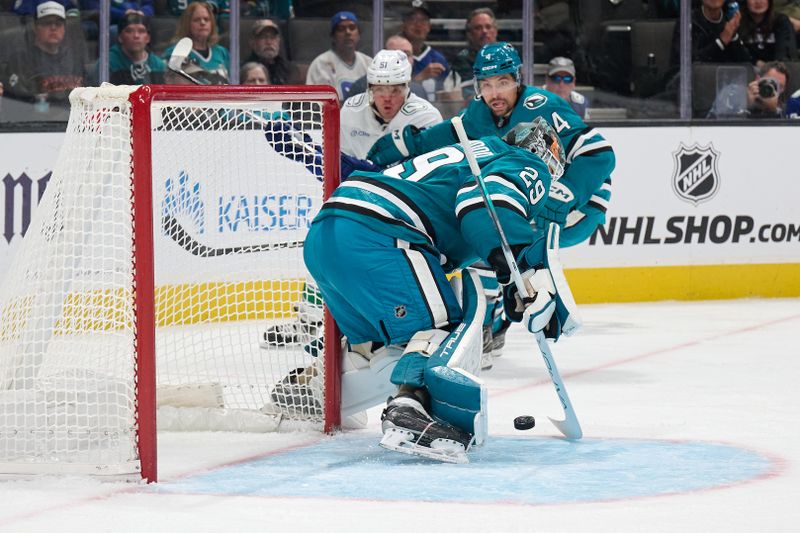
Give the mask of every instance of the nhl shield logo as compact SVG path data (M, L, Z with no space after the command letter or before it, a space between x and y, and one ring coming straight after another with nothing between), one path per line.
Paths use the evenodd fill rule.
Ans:
M675 164L672 179L673 188L678 197L695 205L710 199L717 193L720 180L717 165L719 154L713 147L713 143L706 146L700 146L696 143L691 146L687 146L681 143L679 149L673 153Z

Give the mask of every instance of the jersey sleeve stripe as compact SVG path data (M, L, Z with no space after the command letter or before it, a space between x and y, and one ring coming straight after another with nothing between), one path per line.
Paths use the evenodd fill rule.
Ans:
M523 199L526 198L526 192L522 189L514 182L502 176L494 175L490 175L484 178L484 181L487 185L487 189L496 189L496 187L489 187L489 184L497 184L512 193L518 193ZM459 188L458 192L458 196L465 194L470 194L477 190L478 186L476 183L469 183ZM495 190L490 190L490 194L498 192Z
M472 197L457 204L455 212L457 219L461 222L464 217L471 212L480 209L485 209L483 199L479 197ZM507 196L503 195L489 195L493 203L496 208L504 208L513 211L527 220L527 214L524 209L519 203Z
M491 194L490 197L496 207L504 207L512 210L516 212L521 216L527 219L527 213L525 207L514 198L510 196L502 194Z
M355 177L343 182L341 186L349 185L380 196L399 209L414 222L414 225L435 240L435 230L427 214L421 209L406 195L402 192L381 181L369 178L359 178Z
M593 195L587 203L589 205L603 212L603 213L607 212L609 202L606 199L596 195Z
M590 156L598 153L605 152L613 150L611 146L607 141L603 141L595 144L587 145L573 153L572 158L571 156L570 161L574 160L575 157L582 156Z
M336 209L356 213L363 216L370 217L385 223L406 228L419 235L433 245L433 241L430 235L408 223L398 219L394 216L383 209L368 202L348 198L336 197L329 200L323 204L321 211Z
M483 201L481 197L472 196L462 201L459 201L456 205L455 213L457 218L460 220L466 213L475 209L483 207Z
M610 150L610 145L594 128L590 128L579 134L574 136L567 150L567 162L571 162L577 156L586 151L586 147L597 148L608 147Z

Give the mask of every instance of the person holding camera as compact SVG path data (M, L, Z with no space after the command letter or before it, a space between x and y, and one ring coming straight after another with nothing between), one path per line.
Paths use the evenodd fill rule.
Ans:
M746 85L731 84L724 87L719 92L713 106L709 112L708 118L730 117L769 118L782 118L784 114L783 110L786 98L785 93L788 82L788 69L784 63L776 61L763 64L757 72L755 80ZM746 102L746 108L736 106L735 102Z
M785 64L779 61L772 61L762 65L754 81L748 84L747 91L748 110L751 118L781 118L783 114L783 106L785 102L785 92L788 81L788 70Z

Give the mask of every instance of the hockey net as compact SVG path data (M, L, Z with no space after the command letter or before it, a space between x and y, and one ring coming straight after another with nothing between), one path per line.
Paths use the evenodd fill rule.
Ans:
M338 183L338 105L335 92L322 87L106 87L77 89L71 96L72 109L63 146L46 191L0 290L0 473L85 473L141 476L156 480L156 417L159 429L270 431L284 424L329 431L339 424L338 351L330 346L316 359L304 345L324 331L328 338L337 338L333 321L317 322L294 342L263 342L269 325L298 323L297 311L308 276L302 259L304 234L325 197ZM298 387L283 387L294 369L308 369Z

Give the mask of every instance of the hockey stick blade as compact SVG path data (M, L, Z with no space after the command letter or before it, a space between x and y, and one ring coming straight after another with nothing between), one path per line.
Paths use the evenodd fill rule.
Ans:
M162 217L162 228L165 234L179 246L186 251L195 256L202 257L214 257L264 252L282 249L303 247L305 241L289 241L219 248L209 246L195 239L181 224L175 217L167 215Z
M541 352L558 397L561 403L565 418L564 420L558 420L548 417L557 429L569 440L577 440L582 438L582 430L565 387L562 380L553 356L543 332L540 332L535 335L537 343Z
M184 37L177 42L168 61L169 68L173 70L181 70L183 63L191 52L193 44L191 38L187 37Z

